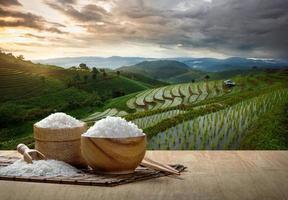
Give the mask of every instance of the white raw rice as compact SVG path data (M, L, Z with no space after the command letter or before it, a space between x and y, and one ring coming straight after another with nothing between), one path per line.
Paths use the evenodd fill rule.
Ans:
M60 129L61 128L73 128L81 126L82 124L80 121L75 118L71 116L61 112L57 112L57 113L50 114L49 116L43 119L35 124L37 127L44 128Z
M26 163L23 159L19 159L12 164L2 168L0 168L0 175L5 176L23 176L27 177L34 176L44 176L48 177L63 176L73 176L77 175L78 170L72 166L62 161L52 160L37 160L32 162L34 163L30 164Z
M87 130L88 131L82 135L99 137L116 138L120 138L133 137L145 135L142 130L138 128L138 126L131 122L129 122L124 119L120 117L111 117L109 116L105 118L95 122L95 124Z

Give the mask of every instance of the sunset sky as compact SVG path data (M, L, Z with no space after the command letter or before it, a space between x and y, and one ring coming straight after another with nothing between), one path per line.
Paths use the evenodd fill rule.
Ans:
M288 58L288 0L283 0L80 0L0 0L0 49L17 55L22 54L28 59L37 59L72 56L114 56L173 57L179 56L223 58L233 56L268 58Z

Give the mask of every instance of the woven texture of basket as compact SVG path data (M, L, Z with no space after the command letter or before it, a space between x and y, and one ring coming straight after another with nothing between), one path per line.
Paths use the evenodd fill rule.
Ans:
M45 155L49 159L61 160L77 167L86 167L87 165L81 154L81 136L87 129L86 123L83 123L81 126L72 128L63 128L55 129L36 127L38 126L34 125L34 129L35 149L39 151Z

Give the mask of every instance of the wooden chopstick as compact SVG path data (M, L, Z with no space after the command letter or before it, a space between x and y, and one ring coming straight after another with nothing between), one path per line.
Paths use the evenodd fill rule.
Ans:
M144 158L141 163L141 165L146 167L161 171L166 172L173 174L180 175L180 173L176 170L169 166L167 169L166 165L159 163L155 161L153 161L150 159Z
M179 173L179 171L178 171L174 168L166 164L161 163L146 157L143 159L149 162L153 163L157 165L159 165L163 167L168 169L177 173Z

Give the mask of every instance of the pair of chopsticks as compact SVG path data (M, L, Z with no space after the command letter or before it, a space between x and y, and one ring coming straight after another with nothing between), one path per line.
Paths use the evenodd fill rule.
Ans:
M142 161L140 165L144 166L145 167L160 171L169 173L171 174L180 175L180 172L175 169L172 167L168 165L157 162L146 157L142 160Z

